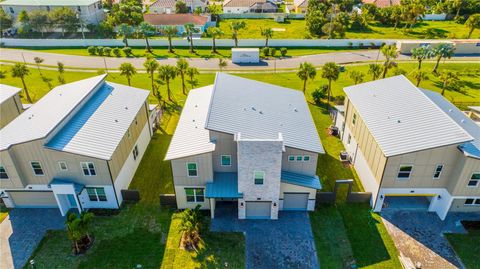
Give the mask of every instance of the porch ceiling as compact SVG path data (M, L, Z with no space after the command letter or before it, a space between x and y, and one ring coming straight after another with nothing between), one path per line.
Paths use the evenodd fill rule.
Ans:
M83 190L85 186L82 184L76 183L69 180L65 179L54 178L49 184L50 185L73 185L76 194L80 194Z
M243 194L238 192L238 180L237 173L227 173L215 172L213 182L206 183L206 187L205 196L208 198L239 198L243 197Z

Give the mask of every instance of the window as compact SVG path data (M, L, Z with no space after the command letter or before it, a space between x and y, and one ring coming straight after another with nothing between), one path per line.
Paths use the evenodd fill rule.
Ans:
M351 141L351 136L349 133L347 141L347 145L350 145Z
M81 7L79 6L77 6L77 9L78 13L81 13Z
M43 176L44 174L43 170L41 166L41 163L37 161L33 161L32 163L31 161L31 166L33 170L34 174L34 175L39 176Z
M10 13L14 14L14 9L11 7L9 7Z
M133 156L134 160L136 160L138 156L139 152L138 147L136 144L133 150Z
M355 126L357 117L357 116L354 112L352 119L352 125Z
M305 155L304 157L303 155L303 161L305 162L309 162L310 160L310 156L309 155Z
M468 183L468 187L477 187L479 185L480 179L480 173L478 172L476 172L472 174L470 179Z
M413 166L411 165L401 165L398 172L397 178L400 179L406 179L410 178L411 173L413 169Z
M433 177L433 179L439 179L443 169L443 165L441 164L440 164L436 166L435 171Z
M295 156L291 155L288 156L288 161L291 162L295 161Z
M127 131L127 137L130 138L131 138L131 133L129 128Z
M466 199L465 200L464 206L465 205L480 206L480 198L475 199L473 198L468 198Z
M134 120L136 126L137 125L138 125L137 117L136 116Z
M105 192L104 188L101 188L87 187L87 193L90 201L107 201L106 193Z
M50 12L51 10L52 9L48 6L46 6L47 11Z
M5 166L0 166L0 179L9 179L8 175L4 167Z
M303 157L304 156L299 155L297 156L296 157L296 161L302 161Z
M59 167L61 171L66 171L68 170L67 163L65 161L62 161L58 162Z
M189 177L197 177L198 175L197 167L197 163L187 163L187 173Z
M254 183L257 185L262 185L264 181L265 176L265 172L261 171L254 171Z
M96 174L95 167L93 162L81 162L81 167L85 176L95 176Z
M204 202L204 189L200 188L185 188L186 198L187 202L192 203L197 203Z
M221 166L231 166L231 155L221 155Z

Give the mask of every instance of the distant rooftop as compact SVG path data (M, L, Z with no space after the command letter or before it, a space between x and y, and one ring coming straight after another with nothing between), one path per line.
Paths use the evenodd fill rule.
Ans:
M0 2L0 5L19 6L60 6L58 7L65 6L86 6L102 1L100 0L6 0L2 2Z
M0 104L1 104L13 96L21 91L22 89L3 84L0 84Z
M208 21L208 17L199 15L189 14L144 14L144 20L149 23L156 26L173 25L175 26L180 25L184 25L189 23L193 23L195 25L205 25Z

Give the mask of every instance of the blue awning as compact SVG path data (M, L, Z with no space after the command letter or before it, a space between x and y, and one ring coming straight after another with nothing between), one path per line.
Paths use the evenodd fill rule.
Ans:
M284 183L306 187L316 189L322 189L322 187L318 176L311 176L285 171L281 171L281 182Z
M227 173L215 172L213 182L208 182L206 185L205 197L210 198L240 198L244 196L238 192L238 180L237 173Z
M80 194L84 188L85 186L82 184L81 184L65 179L54 178L49 184L50 185L73 185L76 194Z

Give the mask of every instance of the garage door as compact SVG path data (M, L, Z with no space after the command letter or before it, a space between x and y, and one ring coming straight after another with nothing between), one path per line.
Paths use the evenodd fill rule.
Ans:
M283 210L307 210L308 200L309 193L284 193L283 208Z
M53 192L49 191L9 191L8 193L11 199L15 203L15 207L34 208L57 208L58 206L54 196Z
M271 202L246 202L246 218L249 219L270 219L271 213Z

